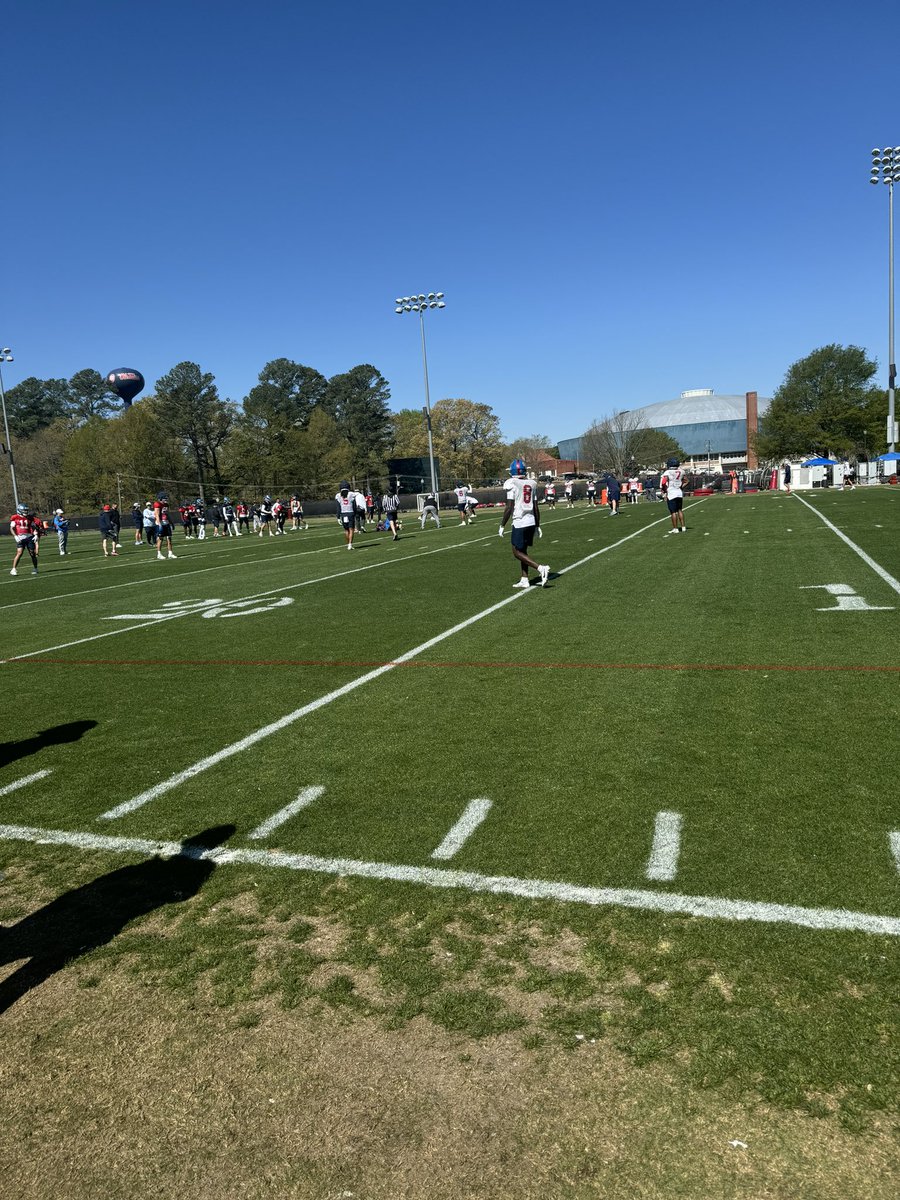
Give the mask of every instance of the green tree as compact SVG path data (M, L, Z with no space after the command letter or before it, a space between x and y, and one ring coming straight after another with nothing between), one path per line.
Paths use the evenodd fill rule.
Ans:
M235 422L236 412L231 402L220 399L212 374L202 372L197 364L185 361L179 364L156 382L156 409L166 429L181 441L190 454L196 469L202 495L209 475L213 476L217 488L221 490L223 483L219 460L220 450Z
M879 428L886 434L885 422L880 419L883 410L885 417L884 393L870 383L878 367L860 347L831 344L820 348L791 365L762 420L754 445L762 461L816 454L830 454L842 457L856 452L865 438L867 430L879 448L883 442L874 432Z
M427 429L423 409L403 409L390 416L390 429L389 452L391 457L398 458L418 457L427 455Z
M224 460L229 477L246 484L264 479L268 487L280 488L296 481L298 455L302 453L302 432L307 426L312 412L323 400L327 385L326 378L314 369L284 358L268 362L259 375L259 381L246 398L235 430L228 441Z
M387 452L391 437L391 424L388 403L390 396L389 385L377 369L368 364L362 364L329 379L323 400L323 408L333 418L341 435L349 445L351 453L351 473L358 477L378 475L383 471Z
M441 470L445 482L452 477L479 483L499 474L503 458L503 448L499 420L490 406L465 399L442 399L433 406L432 413L433 436L435 453L441 462Z
M96 370L85 368L73 375L68 383L66 403L67 418L72 426L76 427L95 417L108 417L121 407L121 401L110 389L105 380Z
M677 442L663 431L644 426L640 414L632 411L615 411L610 417L594 422L582 438L582 464L586 470L611 473L619 478L633 470L656 470L663 466L669 457L684 458L684 452Z
M68 383L63 379L41 380L35 377L29 377L6 392L6 407L11 436L17 438L27 438L66 415L69 396Z
M546 458L559 459L559 448L546 435L534 434L529 436L518 437L507 444L503 456L511 461L516 458L522 458L530 468L535 461Z
M320 406L313 410L306 428L301 435L297 459L298 483L305 495L314 498L324 498L334 495L341 480L352 475L352 450L332 417Z
M60 419L41 429L30 438L17 441L15 447L15 465L19 498L45 517L63 502L62 462L69 432L65 422ZM0 512L11 513L13 501L11 479L4 460L0 458Z

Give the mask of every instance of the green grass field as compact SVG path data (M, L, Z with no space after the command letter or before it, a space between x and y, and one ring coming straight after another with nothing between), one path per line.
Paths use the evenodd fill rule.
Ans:
M39 577L0 575L8 743L0 751L0 921L20 937L0 993L0 1008L31 1004L52 973L83 990L123 977L188 1001L202 996L248 1032L295 1008L402 1031L423 1021L454 1039L509 1038L526 1054L584 1053L603 1038L634 1067L665 1070L685 1098L701 1094L820 1119L863 1139L897 1130L900 971L900 823L897 739L900 675L900 497L892 489L688 499L686 535L672 536L664 504L545 513L535 556L552 567L550 586L517 593L509 538L497 537L497 510L481 510L473 526L425 530L407 513L401 541L367 532L348 554L333 520L281 538L176 543L176 562L124 544L118 560L102 560L97 536L75 535L65 560L46 537ZM826 1179L815 1192L794 1185L750 1195L856 1195ZM64 955L52 953L58 927L69 928Z

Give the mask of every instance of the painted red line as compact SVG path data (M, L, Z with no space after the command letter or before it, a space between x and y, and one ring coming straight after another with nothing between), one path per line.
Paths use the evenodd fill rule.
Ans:
M456 668L574 670L768 672L809 672L900 673L900 665L880 664L767 664L606 662L502 661L440 661L414 660L395 665L405 668ZM21 667L61 666L156 667L207 667L211 666L264 667L302 667L373 668L390 665L393 660L303 660L281 659L253 660L242 659L188 660L156 659L54 659L43 657L8 661L2 665Z

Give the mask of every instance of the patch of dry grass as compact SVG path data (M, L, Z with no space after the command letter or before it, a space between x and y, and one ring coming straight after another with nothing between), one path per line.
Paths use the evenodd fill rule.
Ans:
M118 972L86 991L67 970L6 1012L0 1031L3 1117L0 1130L5 1195L22 1200L169 1197L190 1195L199 1200L269 1196L375 1200L603 1198L607 1200L674 1197L769 1200L893 1200L900 1169L898 1143L878 1128L864 1138L843 1131L834 1122L685 1090L659 1066L638 1068L605 1041L573 1054L555 1045L525 1052L516 1034L471 1041L417 1018L396 1031L365 1017L346 1024L339 1016L267 1006L256 1028L238 1028L228 1011L137 983Z

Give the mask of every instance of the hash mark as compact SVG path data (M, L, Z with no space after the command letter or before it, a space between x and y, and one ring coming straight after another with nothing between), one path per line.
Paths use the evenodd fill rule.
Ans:
M324 792L325 788L317 785L303 789L294 801L284 807L258 826L248 835L250 839L258 840L266 837L299 811L309 806Z
M490 799L481 798L470 801L460 818L448 833L441 843L432 853L431 857L444 860L448 859L455 855L475 830L485 819L491 807Z
M663 881L670 881L675 877L680 849L680 834L682 822L682 815L674 812L660 811L656 816L652 847L645 873L648 879Z

